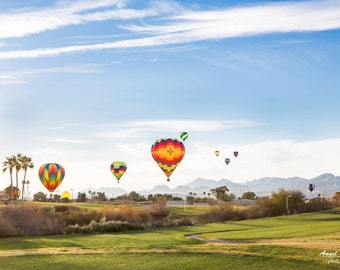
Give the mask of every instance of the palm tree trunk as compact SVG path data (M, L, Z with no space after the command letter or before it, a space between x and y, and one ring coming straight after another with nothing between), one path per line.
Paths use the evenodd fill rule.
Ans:
M26 182L25 180L26 178L26 174L27 170L25 167L24 173L24 177L22 183L22 204L24 200L24 190Z
M16 187L18 190L18 170L16 170Z
M13 180L12 173L10 170L10 177L11 185L11 189L10 193L11 203L13 203Z

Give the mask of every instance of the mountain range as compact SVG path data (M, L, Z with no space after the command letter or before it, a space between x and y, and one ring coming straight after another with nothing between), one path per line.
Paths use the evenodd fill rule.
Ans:
M282 178L276 177L265 177L245 182L246 183L235 183L226 179L222 179L218 181L201 178L197 178L185 185L180 185L175 188L171 188L166 185L158 185L149 190L135 191L138 193L145 196L152 194L169 194L182 197L189 195L189 193L196 194L196 196L203 197L203 194L209 194L211 189L221 186L227 186L229 190L229 193L233 193L237 197L241 196L244 192L250 191L254 192L257 196L269 196L272 192L276 192L280 189L291 190L299 190L308 198L312 198L319 195L331 198L336 191L340 191L340 176L336 176L330 173L326 173L311 179L306 179L299 177ZM118 188L101 188L96 191L103 192L110 198L129 193L128 191ZM315 188L312 192L308 190L308 186L310 183L314 184Z

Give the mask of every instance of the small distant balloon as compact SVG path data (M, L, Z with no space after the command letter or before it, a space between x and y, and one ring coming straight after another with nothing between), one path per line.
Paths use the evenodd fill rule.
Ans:
M121 161L115 161L110 165L110 169L112 173L116 178L119 184L119 182L120 178L124 175L127 169L127 164L125 162Z
M151 153L153 158L157 164L161 169L167 177L167 181L170 181L170 177L171 175L183 158L185 154L185 149L184 145L181 141L177 139L167 138L163 138L156 140L153 144L151 148Z
M315 188L315 184L312 184L312 183L308 185L308 188L311 193Z
M230 158L225 158L225 163L228 165L230 162Z
M219 150L216 150L215 153L216 156L219 156L220 152Z
M187 132L181 132L180 135L180 137L184 142L188 137L189 136Z
M62 194L61 198L64 199L72 200L71 199L71 195L69 191L64 191Z
M234 151L234 155L236 158L239 154L239 152L238 151Z
M40 166L38 173L41 182L49 192L52 192L60 185L64 178L65 174L65 170L63 166L59 164L55 163L47 163Z

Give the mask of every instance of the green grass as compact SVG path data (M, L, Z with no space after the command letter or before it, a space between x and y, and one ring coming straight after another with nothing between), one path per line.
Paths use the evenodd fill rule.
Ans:
M320 213L309 213L301 215L282 216L265 219L256 219L230 223L224 227L224 231L205 233L202 237L211 238L216 238L237 241L245 241L265 239L279 239L300 238L321 237L321 236L339 232L340 226L340 215L336 215L329 212L322 212Z
M21 238L8 238L0 240L0 264L2 270L23 268L27 270L36 269L105 269L230 269L340 269L340 264L328 264L328 258L319 256L322 251L334 252L340 249L340 215L330 212L326 212L233 222L209 224L202 226L196 226L160 229L147 231L136 231L124 233L88 235L79 235ZM191 234L198 234L206 239L217 238L232 242L222 243L204 242L184 237Z

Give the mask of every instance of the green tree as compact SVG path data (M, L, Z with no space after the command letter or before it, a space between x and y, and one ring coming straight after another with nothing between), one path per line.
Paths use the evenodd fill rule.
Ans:
M286 214L292 213L301 212L304 207L304 203L305 197L301 191L295 190L290 190L288 191L284 189L280 189L277 193L272 192L272 199L275 206L275 215L280 215L284 213L288 213ZM288 210L287 208L288 205Z
M97 192L97 196L99 201L107 201L107 197L105 193L106 192Z
M190 195L186 196L186 203L189 205L193 205L194 203L195 197Z
M128 196L129 199L135 201L146 201L146 198L142 195L141 195L138 193L134 191L131 191Z
M256 194L254 192L250 191L243 193L242 197L240 198L244 199L248 199L253 200L256 198Z
M86 194L87 193L83 193L79 192L78 193L76 200L78 202L86 202L87 199Z
M3 163L3 167L2 172L5 173L7 171L9 171L10 175L10 180L11 184L10 185L11 188L10 197L13 202L13 169L15 166L15 156L13 155L10 157L6 157L6 159Z
M32 159L31 157L23 156L20 159L21 167L24 172L24 175L22 183L22 202L24 197L25 184L29 184L31 183L27 180L26 182L26 174L28 169L30 169L34 168L34 163L33 165Z
M14 157L15 166L16 174L16 188L19 188L19 172L21 169L22 168L20 160L22 158L22 154L20 153L19 153L15 156Z
M236 197L234 194L229 195L226 193L230 190L226 187L228 186L221 186L210 190L212 194L216 197L217 200L224 201L230 201Z
M39 202L47 202L48 200L47 195L44 193L40 191L41 192L39 192L35 194L34 195L33 200Z

